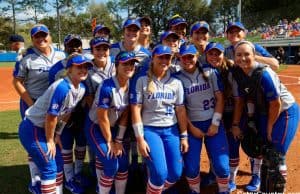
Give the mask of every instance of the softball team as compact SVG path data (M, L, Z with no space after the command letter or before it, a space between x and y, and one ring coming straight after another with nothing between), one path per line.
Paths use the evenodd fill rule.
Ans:
M231 45L225 49L220 43L209 42L209 24L204 21L195 22L190 29L190 41L185 36L188 25L184 18L176 15L168 21L169 29L161 34L159 44L152 48L151 43L151 20L148 16L137 19L128 18L123 25L123 41L110 45L110 29L102 25L97 25L93 31L93 38L90 42L91 53L85 55L94 60L89 61L82 53L82 43L79 36L70 34L64 40L65 50L69 57L64 59L65 55L50 46L51 40L48 28L43 25L34 26L31 31L33 47L28 49L22 60L16 64L14 75L14 85L21 98L20 109L23 120L20 125L19 130L21 143L32 159L30 165L32 180L28 190L33 193L62 193L63 171L65 175L65 187L74 194L83 193L90 182L81 175L87 142L90 149L90 164L97 177L97 193L102 194L114 193L121 194L126 192L131 153L131 162L137 164L138 160L134 146L129 149L130 133L134 133L138 149L147 167L146 194L179 193L175 184L183 174L189 186L189 193L200 193L202 187L205 183L200 176L202 141L206 147L211 164L211 173L215 178L219 194L227 194L237 189L235 181L238 169L240 140L244 132L246 119L265 109L267 113L254 118L259 130L259 134L276 154L278 152L280 163L276 166L270 166L266 154L252 160L252 179L245 189L250 191L265 191L284 191L286 172L285 155L296 132L298 121L298 107L291 95L279 81L277 76L270 68L274 69L278 68L278 62L261 46L244 41L246 30L242 23L238 22L229 23L226 30L226 36ZM262 107L258 99L242 91L245 86L240 80L246 80L256 68L263 69L261 84L262 90L256 93L266 97ZM265 178L271 175L269 169L275 170L282 184ZM75 155L75 162L73 167L73 143L76 138ZM262 160L264 164L261 171Z

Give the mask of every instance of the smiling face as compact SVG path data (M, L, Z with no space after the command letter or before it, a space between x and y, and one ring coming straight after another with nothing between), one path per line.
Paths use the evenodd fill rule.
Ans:
M186 24L182 23L180 24L171 26L171 31L173 31L180 36L181 39L185 37L186 33L186 26L187 28Z
M177 37L173 35L169 35L169 36L162 40L162 44L166 46L169 46L171 48L172 52L173 53L177 53L178 51L179 45L179 41L178 37Z
M68 68L68 72L69 76L72 81L73 84L76 85L80 83L80 82L85 80L87 78L88 74L88 64L86 63L79 65L74 65L74 64L70 67Z
M137 43L139 37L140 31L140 29L135 25L131 25L127 27L124 30L124 41L130 44L134 44Z
M236 64L243 69L244 72L247 73L254 67L255 61L255 54L253 49L250 45L246 44L242 44L235 48L235 64Z
M100 44L99 46L93 47L92 52L92 53L94 57L94 59L97 65L97 61L98 62L106 63L107 59L108 58L110 53L109 46L105 44Z
M172 56L168 54L158 55L155 54L153 57L153 71L156 72L166 72L168 69L171 63L172 57Z
M206 58L207 62L213 66L214 67L219 67L222 63L224 59L224 53L217 49L213 49L209 50L206 54Z
M180 57L180 59L182 68L186 71L190 73L193 73L196 69L196 65L198 56L197 55L187 54Z
M234 45L238 42L244 40L246 35L245 30L244 32L241 28L235 27L231 27L227 32L227 36L228 42L229 40L231 44Z
M150 36L151 32L151 27L149 23L150 22L144 21L146 20L141 20L141 26L140 35L149 36Z
M119 62L118 66L116 67L117 75L118 76L126 79L130 79L133 75L135 70L135 65L136 61L134 60L128 60L130 61L123 62Z
M40 32L36 33L33 37L32 35L32 42L33 46L39 50L43 50L49 47L51 40L50 35L44 32Z
M204 28L200 28L200 29L193 31L192 35L191 39L192 37L192 42L197 45L200 46L204 46L208 43L209 35L208 31Z

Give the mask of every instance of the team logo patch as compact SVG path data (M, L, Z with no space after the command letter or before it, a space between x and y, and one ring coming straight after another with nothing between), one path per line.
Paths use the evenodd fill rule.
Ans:
M58 109L59 105L57 104L52 104L52 109Z

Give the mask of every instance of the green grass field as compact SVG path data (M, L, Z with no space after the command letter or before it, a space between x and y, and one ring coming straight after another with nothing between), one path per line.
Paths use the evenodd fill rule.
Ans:
M0 62L0 67L14 67L15 63L16 62Z
M0 152L1 156L0 165L0 194L4 194L9 193L13 194L22 193L26 193L25 190L27 190L26 186L29 180L29 174L28 167L26 163L27 157L25 152L19 141L18 136L18 125L20 121L19 111L6 111L4 112L0 112Z
M20 142L18 136L18 126L20 122L20 118L19 111L17 110L15 111L10 111L0 112L0 152L1 156L0 165L0 194L29 194L27 187L30 181L29 168L27 162L27 154ZM95 188L96 187L92 186L84 193L89 194L95 194ZM88 175L88 169L87 156L84 167L84 173ZM63 193L70 194L70 192L65 189ZM131 191L127 193L132 193Z

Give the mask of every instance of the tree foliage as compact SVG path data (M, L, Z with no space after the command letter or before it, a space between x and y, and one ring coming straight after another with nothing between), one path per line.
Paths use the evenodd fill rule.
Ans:
M243 0L242 3L242 20L246 25L249 28L256 27L264 23L268 24L273 25L277 24L280 19L287 19L290 21L295 19L299 17L300 9L300 0L247 0Z
M188 4L186 0L150 0L146 1L134 0L120 0L119 3L119 7L123 9L123 10L127 10L129 17L148 16L152 18L153 24L152 22L153 33L154 37L158 37L159 32L166 29L168 20L172 15L178 14L185 18L189 24L191 24L196 21L203 20L211 21L210 13L206 1L202 0L190 0Z

